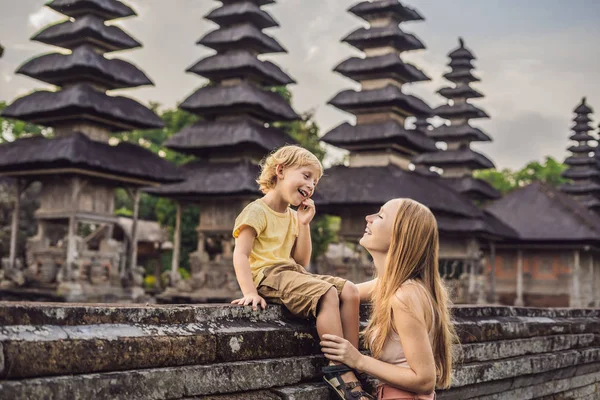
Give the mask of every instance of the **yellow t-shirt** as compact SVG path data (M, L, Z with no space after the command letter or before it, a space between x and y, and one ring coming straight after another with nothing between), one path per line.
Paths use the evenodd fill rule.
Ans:
M297 216L296 211L289 208L283 213L276 212L267 205L261 198L247 205L236 219L232 236L237 239L243 227L252 227L257 233L249 258L249 260L254 282L257 286L262 279L262 270L267 267L277 265L295 263L291 253L296 239L299 233Z

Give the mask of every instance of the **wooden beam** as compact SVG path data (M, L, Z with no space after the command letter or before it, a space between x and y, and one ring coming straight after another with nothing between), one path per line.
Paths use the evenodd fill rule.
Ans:
M20 212L21 199L22 189L22 183L20 179L16 179L16 184L15 203L13 212L12 216L11 231L10 245L9 262L9 267L12 271L15 268L17 243L18 232L19 228Z
M179 264L181 241L181 226L182 206L180 202L177 202L176 207L176 221L174 235L173 254L172 258L171 275L171 282L176 282L179 277L178 273Z
M517 252L517 266L516 289L516 294L515 305L520 307L524 306L523 291L523 252L520 248Z
M133 190L133 213L132 220L131 237L130 248L129 267L126 275L129 282L132 279L134 270L137 266L137 250L138 246L137 235L138 220L139 208L140 196L141 192L139 188Z
M495 243L491 240L490 245L490 263L491 267L490 274L490 290L488 302L492 303L496 303L496 248Z
M160 183L136 178L125 177L121 175L116 175L76 168L53 168L55 169L41 170L13 171L11 172L0 172L0 176L18 177L19 176L37 176L65 174L81 175L105 179L110 181L114 181L141 186L153 186L155 187L160 186Z

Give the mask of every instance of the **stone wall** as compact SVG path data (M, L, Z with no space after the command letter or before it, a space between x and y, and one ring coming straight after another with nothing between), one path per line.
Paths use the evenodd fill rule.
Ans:
M320 354L313 322L292 318L278 306L269 306L266 311L254 312L244 308L219 305L180 306L80 305L37 303L0 303L0 399L236 399L319 400L332 398L320 379L320 368L325 362ZM456 323L460 335L462 360L456 367L454 387L438 394L440 399L600 399L600 310L536 309L504 307L457 307L455 311Z

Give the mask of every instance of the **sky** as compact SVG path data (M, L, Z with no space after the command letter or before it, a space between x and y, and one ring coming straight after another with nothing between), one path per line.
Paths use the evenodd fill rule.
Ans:
M416 8L426 20L402 24L403 30L417 35L428 49L403 53L403 59L419 67L431 78L430 82L405 85L405 91L420 97L433 107L444 104L445 100L435 92L449 83L442 78L449 60L447 54L457 46L459 35L477 57L475 74L483 80L472 85L487 97L472 102L485 110L492 119L472 121L472 125L480 127L493 138L493 143L478 143L474 147L492 159L498 168L520 168L530 161L543 159L548 155L562 161L567 155L569 131L574 109L585 95L590 106L600 112L600 5L598 0L411 0L403 3ZM297 81L291 86L293 105L297 112L313 111L323 134L344 121L353 121L353 116L326 104L339 91L357 87L356 83L331 71L335 66L348 57L359 55L359 51L340 41L344 36L363 25L363 21L346 11L357 0L278 0L276 4L264 7L282 26L264 31L282 43L289 53L263 56L277 64ZM204 83L203 78L184 72L187 68L213 52L194 43L217 26L202 17L221 4L215 0L129 0L128 4L134 8L138 16L114 22L143 44L143 48L108 55L130 61L145 71L155 85L115 93L132 97L146 104L153 100L169 108L175 107ZM50 46L33 42L28 39L47 24L62 20L62 16L45 7L46 0L0 0L0 41L5 47L5 55L0 61L0 101L11 101L35 89L47 88L47 84L13 73L20 65L33 57L58 50ZM599 118L594 118L594 127L598 126Z

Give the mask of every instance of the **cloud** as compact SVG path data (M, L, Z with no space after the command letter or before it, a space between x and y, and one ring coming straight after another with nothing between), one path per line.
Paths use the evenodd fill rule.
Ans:
M42 7L37 11L31 14L29 14L28 19L29 25L38 30L47 25L57 20L57 14L50 9L46 7Z

